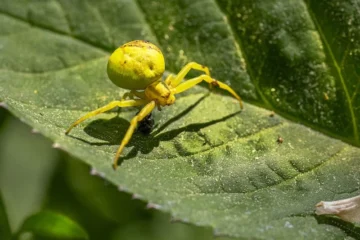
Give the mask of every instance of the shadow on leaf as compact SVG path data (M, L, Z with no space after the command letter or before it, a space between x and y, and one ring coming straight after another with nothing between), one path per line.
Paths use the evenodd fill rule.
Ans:
M169 120L149 135L140 134L137 130L126 147L133 146L132 150L125 156L121 157L120 163L124 160L133 158L137 155L139 151L144 154L150 153L154 147L158 147L161 141L170 141L183 132L197 132L201 129L226 120L238 114L240 111L233 113L221 118L204 123L190 124L189 125L162 133L164 129L173 123L179 120L192 110L204 99L210 95L206 94L184 110ZM83 129L89 136L106 141L107 142L90 142L84 139L73 136L71 137L91 145L101 146L104 145L119 145L125 134L130 124L128 120L121 118L118 116L108 120L102 119L98 119L92 122Z
M355 239L360 239L360 227L357 226L352 223L348 222L345 221L339 218L331 216L315 216L316 219L319 224L324 224L331 225L342 230L346 235L351 237Z

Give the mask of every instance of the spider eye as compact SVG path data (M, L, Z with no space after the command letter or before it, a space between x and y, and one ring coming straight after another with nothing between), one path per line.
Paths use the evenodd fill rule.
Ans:
M166 99L169 97L170 93L171 92L167 92L165 95L161 95L161 98Z

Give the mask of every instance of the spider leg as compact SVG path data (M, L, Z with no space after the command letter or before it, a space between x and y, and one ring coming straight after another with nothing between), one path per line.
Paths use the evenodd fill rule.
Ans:
M147 115L151 113L155 107L156 106L155 101L151 101L131 120L130 125L117 151L113 162L113 166L114 170L116 169L118 164L118 160L124 148L130 140L137 126L138 122L139 122L144 119Z
M174 77L172 74L169 74L166 78L164 82L166 84L164 85L171 86L171 83Z
M72 129L73 128L85 120L92 117L104 112L105 112L116 107L125 107L140 106L145 104L149 102L146 100L138 99L136 100L131 100L117 101L113 101L106 105L102 107L88 113L80 118L76 121L69 127L65 133L66 134L68 134Z
M178 74L172 79L171 84L170 86L173 88L177 87L181 82L189 71L192 69L193 69L205 72L205 74L209 76L210 78L210 72L208 68L208 67L205 66L197 63L195 62L190 62L182 68Z
M241 99L231 87L226 84L216 80L207 75L201 75L201 76L190 79L185 82L181 84L176 87L174 92L175 94L180 93L189 89L193 87L203 81L205 81L213 86L220 87L220 88L225 90L232 94L239 102L241 109L243 108L243 104Z

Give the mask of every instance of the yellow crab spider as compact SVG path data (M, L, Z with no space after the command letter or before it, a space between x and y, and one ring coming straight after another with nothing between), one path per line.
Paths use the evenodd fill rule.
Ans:
M175 102L175 95L191 88L203 81L207 82L212 86L219 87L231 93L239 102L242 109L243 107L241 99L230 86L211 78L208 67L202 65L195 62L188 63L176 76L170 75L162 82L162 76L165 70L165 64L163 55L159 48L150 42L140 40L136 40L127 43L116 49L109 58L107 66L107 72L108 76L113 83L119 87L130 90L123 97L120 101L113 101L102 107L88 113L77 120L66 130L66 135L76 126L85 120L116 107L132 107L145 105L139 113L131 120L130 125L116 153L113 163L113 168L116 169L118 164L118 160L124 148L130 140L137 126L138 122L142 121L146 116L152 112L155 107L159 108L171 105ZM191 69L198 70L206 73L183 82L182 81L186 75Z

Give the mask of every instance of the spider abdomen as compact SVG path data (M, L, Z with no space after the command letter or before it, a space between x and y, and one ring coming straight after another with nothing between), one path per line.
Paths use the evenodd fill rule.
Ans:
M107 72L108 76L113 83L118 86L125 89L138 90L144 89L152 83L161 78L165 69L165 63L163 55L158 47L153 44L146 41L136 40L124 44L113 52L109 59L107 67Z

